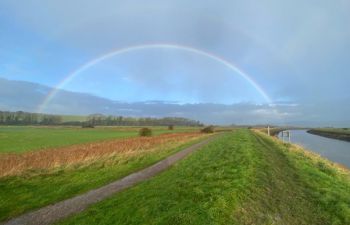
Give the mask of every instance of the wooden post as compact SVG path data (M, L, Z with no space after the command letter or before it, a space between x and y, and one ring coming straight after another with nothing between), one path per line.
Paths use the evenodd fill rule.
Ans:
M268 136L270 136L270 129L269 124L267 130L268 128Z
M288 131L289 143L291 143L291 133L292 132Z

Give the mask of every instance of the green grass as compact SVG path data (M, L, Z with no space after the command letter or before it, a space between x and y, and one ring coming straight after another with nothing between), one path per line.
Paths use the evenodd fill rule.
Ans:
M311 129L313 130L326 132L337 133L342 134L346 134L350 135L350 128L320 128L318 129Z
M111 197L93 206L81 213L62 221L58 224L192 224L291 224L299 225L305 224L350 224L350 180L348 171L344 174L322 161L318 161L307 156L301 152L290 150L290 146L282 144L263 135L253 133L247 130L239 130L233 133L226 134L175 165L170 169L151 179Z
M61 127L63 126L51 127L14 126L0 126L0 153L7 153L12 152L19 153L36 150L57 147L62 147L71 145L110 139L132 137L136 137L138 134L139 127L99 127L92 129L85 129L78 127ZM166 127L152 127L153 133L155 135L172 132L181 132L198 130L198 128L184 127L177 127L172 131L168 131Z
M199 141L199 139L182 145L176 144L169 146L160 148L154 151L144 153L132 156L114 156L103 161L99 161L89 165L77 165L73 167L57 169L53 171L35 171L29 172L20 176L16 176L0 178L0 221L19 215L30 210L42 207L51 203L66 199L95 188L102 186L150 165L182 149Z
M325 137L341 140L346 141L350 141L350 129L346 128L324 128L320 129L314 129L308 130L309 133Z

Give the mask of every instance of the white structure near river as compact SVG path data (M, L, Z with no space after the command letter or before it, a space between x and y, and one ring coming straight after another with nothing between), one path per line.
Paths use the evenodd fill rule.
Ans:
M350 168L350 142L343 141L324 137L307 133L306 130L290 130L291 134L291 143L298 144L309 150L310 150L330 160L341 164L349 168ZM282 139L280 132L279 138Z

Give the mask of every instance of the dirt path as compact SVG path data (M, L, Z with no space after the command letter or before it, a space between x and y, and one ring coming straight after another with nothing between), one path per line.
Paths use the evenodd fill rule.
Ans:
M32 212L30 212L1 224L8 225L44 225L51 224L71 215L77 213L81 212L91 205L100 201L110 196L134 185L140 182L148 179L163 171L192 152L207 144L217 136L217 134L201 142L187 148L153 165L138 172L133 173L121 179L100 188L92 190L86 193L42 208Z

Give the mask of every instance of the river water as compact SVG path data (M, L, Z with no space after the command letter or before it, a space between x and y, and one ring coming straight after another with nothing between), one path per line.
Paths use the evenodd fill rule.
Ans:
M307 133L306 130L290 130L291 134L291 142L295 144L299 144L309 150L313 151L330 160L344 165L350 169L350 142L342 141L334 139L327 138ZM281 139L281 133L277 136ZM284 140L287 140L286 136Z

